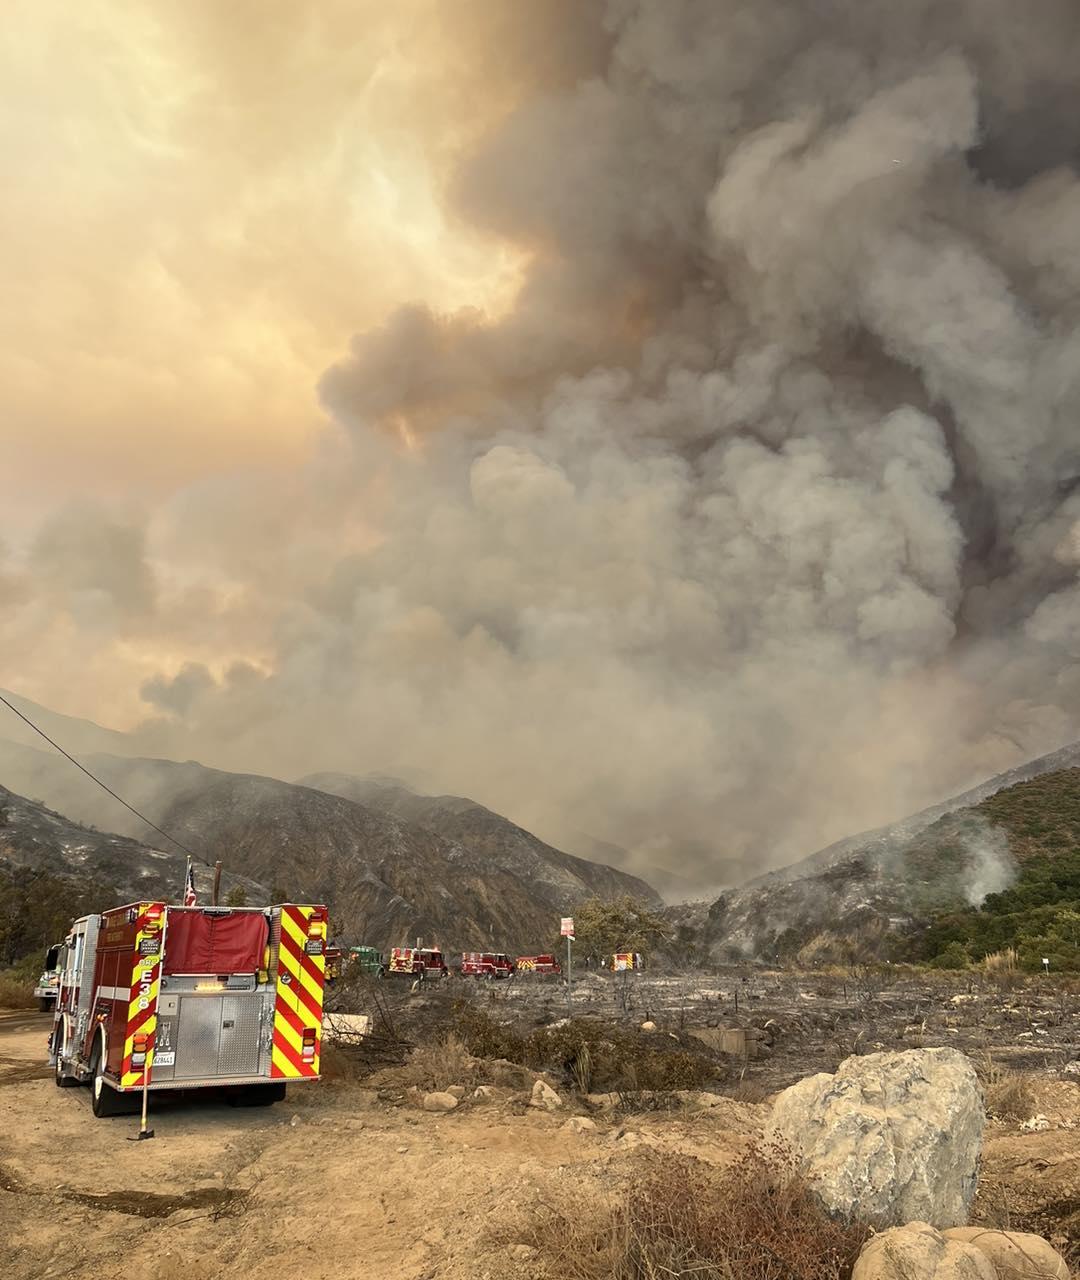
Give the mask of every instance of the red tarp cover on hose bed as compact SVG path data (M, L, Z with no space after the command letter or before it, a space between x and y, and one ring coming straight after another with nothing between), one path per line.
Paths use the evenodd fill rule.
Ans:
M207 974L254 973L262 964L264 951L268 940L268 921L259 912L233 912L225 914L205 914L199 909L168 908L163 969L164 974Z

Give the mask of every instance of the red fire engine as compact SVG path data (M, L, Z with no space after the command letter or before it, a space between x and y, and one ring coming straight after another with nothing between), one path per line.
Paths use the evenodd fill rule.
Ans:
M404 948L391 948L388 974L398 976L406 975L421 980L450 976L442 952L435 948Z
M93 1114L105 1116L128 1110L126 1094L157 1090L228 1086L233 1099L258 1105L283 1099L286 1082L319 1079L327 913L325 906L287 904L265 908L182 907L153 902L129 905L76 920L60 951L61 972L49 1057L59 1087L91 1081Z
M514 963L505 953L463 953L460 971L462 976L472 976L477 978L498 979L508 979L514 975Z
M521 973L531 973L553 975L561 975L561 965L552 953L533 956L519 956L516 961L516 972Z

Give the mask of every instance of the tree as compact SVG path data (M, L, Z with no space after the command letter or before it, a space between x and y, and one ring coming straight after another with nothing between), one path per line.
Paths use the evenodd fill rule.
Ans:
M958 941L951 942L929 962L931 967L943 969L958 970L967 968L970 964L970 958L963 944Z
M241 908L247 905L247 899L246 892L242 885L237 884L231 888L225 898L225 905L231 908Z
M623 896L612 901L592 898L574 909L575 933L578 954L596 959L619 952L630 951L645 954L670 938L669 923L660 914L649 909L646 904L629 896Z

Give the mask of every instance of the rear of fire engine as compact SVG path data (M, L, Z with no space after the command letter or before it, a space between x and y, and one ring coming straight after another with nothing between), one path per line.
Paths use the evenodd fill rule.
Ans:
M128 1094L161 1090L227 1086L233 1099L258 1106L284 1098L286 1082L319 1079L327 920L326 906L288 904L265 908L180 907L155 902L130 905L76 920L64 943L50 1057L58 1087L91 1082L94 1115L105 1116L129 1110Z

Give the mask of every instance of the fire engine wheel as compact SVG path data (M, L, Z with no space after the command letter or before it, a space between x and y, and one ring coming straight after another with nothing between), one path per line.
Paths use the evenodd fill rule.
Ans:
M123 1114L130 1109L130 1100L110 1086L104 1078L105 1062L104 1040L98 1039L92 1071L91 1087L92 1091L92 1110L95 1117L104 1118Z
M79 1083L77 1078L66 1073L63 1066L62 1054L58 1050L56 1058L55 1071L54 1077L56 1085L61 1088L65 1088L76 1087Z

